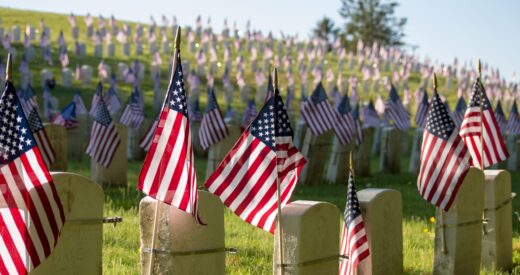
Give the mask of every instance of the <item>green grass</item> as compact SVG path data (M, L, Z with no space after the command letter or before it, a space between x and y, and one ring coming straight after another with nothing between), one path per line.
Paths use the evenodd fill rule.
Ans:
M404 172L399 175L390 175L374 173L372 177L356 179L358 190L369 187L395 189L401 192L403 199L404 269L407 274L428 274L432 273L434 227L430 220L434 213L434 207L420 198L416 189L416 175ZM106 225L104 229L103 268L105 274L140 274L139 249L138 204L143 195L136 188L137 176L141 166L141 162L130 162L128 172L129 188L105 189L105 216L123 216L124 222L114 227ZM226 255L226 272L230 274L270 274L271 270L273 239L271 235L243 222L233 214L225 210L226 246L237 248L239 253ZM0 8L0 14L3 28L9 28L15 24L24 28L26 21L33 26L38 26L40 18L44 18L46 25L51 28L53 55L55 66L49 67L42 63L40 50L34 41L36 55L30 66L34 78L33 83L39 98L41 98L40 77L39 72L44 68L53 70L57 83L61 83L60 67L57 55L57 39L60 29L64 31L69 47L69 52L73 50L73 43L66 15ZM331 202L343 211L345 200L346 186L342 184L333 185L321 184L312 186L297 185L294 193L293 200L301 199ZM148 119L156 115L151 113L153 82L150 77L149 66L151 58L146 49L144 55L127 57L122 55L120 46L116 45L116 57L104 60L115 70L118 62L128 63L135 59L140 60L147 68L142 88L145 94L145 101ZM73 88L57 87L53 93L60 101L60 106L65 106L71 99L75 90L81 91L88 106L96 84L87 85L75 82ZM77 64L87 64L93 67L95 80L100 59L93 57L92 43L87 41L87 58L76 58L73 54L69 54L72 69ZM520 223L514 218L513 226L514 266L520 265ZM90 177L89 162L69 162L69 171ZM166 87L167 82L169 55L162 55L163 60L162 73L162 87ZM196 162L199 185L204 177L206 160L197 158ZM183 41L181 48L183 59L194 65L194 56L187 51L187 43ZM222 67L216 76L216 89L220 102L224 102L221 84ZM414 72L408 82L412 91L419 86L420 76ZM457 96L454 90L446 91L440 90L447 98L453 107ZM520 188L516 183L520 178L520 173L512 172L513 192L520 193ZM130 85L119 85L123 101L130 93L131 89ZM328 65L336 68L337 59L331 52L326 55ZM18 67L20 58L20 54L14 64L14 84L20 78ZM246 69L246 82L255 90L254 78L250 71ZM85 25L79 16L80 40L84 42ZM366 93L360 92L361 99L375 98L374 92ZM232 105L239 110L244 107L237 96ZM360 75L356 66L356 70L342 72L343 76ZM19 43L12 43L21 55L23 46ZM373 171L377 171L378 158L374 158L372 164ZM513 209L520 209L520 200L514 200ZM406 170L408 159L404 158L401 170ZM280 83L285 83L285 73L280 72ZM201 96L201 107L205 106L206 97ZM443 87L445 79L439 78L439 87ZM382 72L382 76L389 76L391 72ZM296 73L296 84L301 79ZM130 23L134 32L136 23ZM234 51L232 61L238 54ZM203 95L204 82L200 89ZM298 101L300 96L297 91L296 96ZM246 60L249 54L243 53ZM234 67L231 76L235 75ZM481 273L492 273L484 270ZM292 54L296 61L296 53Z

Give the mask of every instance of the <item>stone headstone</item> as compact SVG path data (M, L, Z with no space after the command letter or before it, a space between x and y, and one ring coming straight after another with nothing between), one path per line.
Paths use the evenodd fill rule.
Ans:
M88 115L77 115L78 127L71 129L67 130L67 142L68 146L67 151L67 160L81 161L83 159L89 157L85 154L85 150L88 144L89 138L89 125L91 122Z
M256 102L260 103L265 101L267 90L267 84L263 84L263 85L258 86L256 91L255 98L255 102Z
M16 25L12 27L12 31L13 37L12 35L13 41L14 42L19 42L21 39L21 31L20 27Z
M68 145L67 136L67 129L61 125L57 125L48 123L44 123L44 128L47 135L51 143L51 145L55 154L55 159L53 164L51 165L50 170L55 171L67 171L67 143Z
M310 129L307 129L301 152L306 157L307 163L300 174L302 184L318 184L322 182L325 174L325 168L332 145L333 132L329 131L319 136L315 136L312 134Z
M380 171L382 172L394 174L399 174L401 169L402 147L402 136L406 134L399 130L394 127L386 127L382 129L381 138L380 161Z
M380 127L377 127L379 128L375 128L375 131L372 144L371 151L371 156L373 156L375 157L380 155L381 143L382 129L384 128Z
M165 54L170 54L170 42L168 41L164 41L162 44L162 53Z
M27 72L29 73L20 74L20 87L21 85L22 89L26 89L30 83L32 86L32 74L31 72Z
M73 72L70 68L63 68L62 71L62 86L67 87L71 87L73 84L74 77Z
M149 53L153 55L154 54L158 51L158 47L157 42L153 42L149 43Z
M136 129L128 128L128 150L127 155L129 160L143 160L146 154L145 152L139 145L142 138L145 134L150 125L151 125L152 121L145 119L140 128Z
M118 81L123 81L125 78L125 72L128 68L128 65L125 63L120 62L117 66L117 77Z
M79 37L79 27L75 26L73 28L72 26L71 32L72 36L76 41Z
M411 152L409 165L408 170L408 172L413 173L417 173L419 170L420 159L421 147L422 143L423 129L421 128L416 128L414 132L414 133Z
M208 225L202 226L196 223L194 218L189 214L176 208L160 202L158 208L159 214L156 231L155 250L152 274L225 274L225 237L223 205L217 197L205 191L198 191L198 202L200 219ZM146 197L141 200L139 208L141 248L141 274L147 274L150 266L150 255L156 206L158 201L150 197Z
M114 57L115 55L115 44L113 43L109 43L107 46L107 55L110 57Z
M87 65L82 65L81 68L81 73L82 79L84 84L89 84L92 82L93 70L91 66Z
M140 55L143 54L143 46L142 42L138 41L135 44L135 53L136 55Z
M128 56L130 55L130 43L127 42L123 44L122 47L122 51L123 55Z
M228 132L229 130L229 135L218 143L208 148L208 160L206 166L206 180L210 176L220 163L229 151L230 151L237 141L241 134L239 126L232 124L227 124Z
M354 149L354 145L352 141L350 144L345 145L341 145L336 135L334 135L332 144L332 148L331 153L329 157L326 174L326 178L327 182L335 184L346 184L348 177L348 169L350 162L349 155Z
M117 129L120 137L120 143L111 162L107 168L103 166L91 159L91 176L92 180L104 187L112 187L116 186L121 187L127 187L128 184L127 179L127 171L128 167L127 154L127 128L120 124L116 124Z
M511 176L509 172L504 170L484 170L485 180L485 192L484 196L485 206L485 217L488 221L484 228L486 229L482 238L482 265L493 270L508 271L512 270L512 211Z
M437 210L436 219L434 263L433 274L479 274L481 262L482 222L482 215L484 208L484 176L483 172L475 168L470 168L449 211L444 213L444 226L442 226L441 212ZM446 250L442 251L443 244L442 235L442 230L444 230L444 242Z
M279 255L279 243L280 235L278 231L275 232L275 236L273 260L273 274L338 274L339 270L339 242L340 214L336 206L331 203L299 200L286 205L282 210L282 220L281 218L283 253L283 273L280 265L281 263Z
M45 27L44 30L46 35L49 40L51 40L51 31L50 27Z
M375 128L362 128L363 136L363 140L362 142L355 152L354 156L355 162L356 175L363 177L370 176L371 170L371 150L374 134Z
M507 149L510 154L509 158L507 160L507 169L511 171L517 170L518 156L518 136L509 135L507 138Z
M371 188L362 190L357 193L366 231L370 254L368 258L361 262L358 268L358 274L371 274L375 275L382 274L403 274L403 242L402 219L402 199L401 195L398 191L389 189L377 189Z
M190 126L192 133L191 138L192 136L192 145L193 151L195 156L203 158L207 157L207 150L204 150L201 144L200 145L199 133L198 135L201 124L201 120L195 120L193 121L192 121Z
M94 45L94 56L97 57L102 57L103 55L103 45L101 44L98 44Z
M79 43L78 48L78 53L79 57L86 57L86 44L84 43Z
M293 142L296 147L301 151L301 150L303 146L303 142L307 131L307 127L306 122L300 119L296 123Z
M47 69L42 69L40 73L40 83L42 88L45 87L46 83L47 80L51 80L53 78L53 74L51 70Z
M76 174L61 172L52 172L51 174L64 210L65 218L65 223L61 231L58 242L51 255L29 274L33 275L60 274L93 275L102 273L103 226L102 222L104 201L105 197L103 191L97 184L86 178Z

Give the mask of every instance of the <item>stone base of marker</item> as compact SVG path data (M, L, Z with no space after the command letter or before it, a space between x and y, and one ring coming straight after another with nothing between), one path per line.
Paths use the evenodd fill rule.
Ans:
M104 187L127 187L128 184L127 179L127 170L128 166L127 155L127 129L124 125L116 124L117 129L121 140L120 144L116 151L112 161L108 167L104 167L98 163L91 159L91 176L92 180Z
M307 129L306 123L302 120L298 120L295 125L294 137L293 142L296 148L297 147L301 152L302 146L303 148L303 143Z
M338 274L339 270L339 263L338 259L340 231L340 214L336 206L327 202L304 201L298 200L287 205L282 209L283 263L283 273L280 266L281 262L279 256L279 244L280 236L277 230L275 234L273 262L273 274L334 274Z
M331 154L330 154L325 177L327 182L336 184L340 183L346 184L348 179L348 168L350 164L350 160L349 155L354 149L354 145L352 141L350 144L345 145L341 145L337 136L333 137Z
M140 128L136 129L127 128L128 136L128 141L127 156L129 160L143 160L146 154L146 153L139 145L141 140L145 134L152 122L152 121L145 119Z
M507 144L506 142L507 149L510 155L508 159L507 160L507 169L511 171L513 171L517 169L517 165L519 160L518 157L519 150L518 149L518 136L511 136L511 135L507 137Z
M371 156L375 157L380 155L381 143L382 127L377 127L379 128L375 128L375 131L372 144L370 153L371 155Z
M86 178L76 174L60 172L53 172L51 175L63 207L66 221L61 231L59 239L56 246L49 257L38 266L30 275L63 274L90 275L102 274L103 220L103 207L105 197L103 191L97 184Z
M364 189L358 192L358 198L363 217L365 227L370 251L370 256L360 263L358 267L358 274L371 274L375 275L394 274L403 274L403 243L402 220L402 199L401 195L398 191L389 189L374 189Z
M223 205L217 197L205 191L199 191L198 198L200 219L208 225L202 226L196 223L194 218L190 214L158 201L150 197L146 197L141 200L139 208L141 248L141 274L147 274L150 266L150 255L156 206L159 202L159 215L157 223L154 256L152 274L225 274L225 245L224 216Z
M485 203L485 217L488 221L485 226L486 230L482 238L482 265L493 270L507 271L511 271L512 267L512 210L511 177L509 172L504 170L485 170L485 193L484 197Z
M371 160L370 153L374 136L375 128L362 128L363 136L363 141L360 146L356 149L354 153L354 157L355 161L354 162L356 175L362 177L370 176L371 170Z
M408 172L413 173L418 173L419 169L421 148L422 143L423 129L421 128L416 128L414 132L412 147L410 157Z
M218 143L208 149L208 160L206 166L206 180L218 166L222 160L235 144L241 134L240 129L238 125L231 125L227 125L229 131L229 135L224 139Z
M386 127L381 130L381 132L380 167L380 171L385 173L398 174L400 173L401 166L402 150L402 136L407 134L399 130L394 127Z
M204 150L200 143L199 136L199 131L201 123L201 121L193 121L190 126L191 127L192 139L192 145L194 153L195 156L205 158L207 155L207 150Z
M84 84L90 84L92 81L93 70L91 66L87 65L82 65L81 68L81 72L82 80Z
M69 87L73 85L73 81L74 79L72 70L69 68L63 68L62 71L62 86L67 87Z
M437 210L436 219L434 263L433 274L479 274L481 262L482 220L482 215L484 208L484 172L472 167L466 176L452 205L450 210L444 213L444 227L442 227L441 213ZM444 242L446 250L442 250L443 245L442 234L444 229Z
M89 156L85 154L85 150L88 144L90 134L88 126L91 122L88 115L77 115L78 127L67 130L67 145L68 143L67 152L67 159L69 160L80 161L85 158Z
M61 125L57 125L48 123L44 123L44 128L47 135L51 143L51 145L55 154L55 162L51 165L50 170L55 171L67 171L67 149L68 145L67 136L67 129Z
M321 183L325 173L325 164L331 150L332 144L333 132L329 131L319 136L315 136L312 134L310 129L308 129L305 136L301 152L305 157L307 161L306 165L303 169L301 175L301 180L303 184L316 184Z

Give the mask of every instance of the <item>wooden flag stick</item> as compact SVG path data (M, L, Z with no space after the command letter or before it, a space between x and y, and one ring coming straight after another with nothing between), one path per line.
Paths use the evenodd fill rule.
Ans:
M6 67L6 82L12 82L12 57L11 53L8 53Z
M162 203L157 199L155 208L154 219L152 233L152 238L150 248L150 257L149 264L148 275L153 275L153 267L155 251L155 244L157 236L157 226L158 220L160 216L160 209L159 205ZM173 79L176 69L179 64L177 64L180 46L181 28L178 26L175 38L174 46L175 44L174 51L173 64L171 74L169 86L168 87L168 91L172 84ZM163 109L165 103L168 96L168 92L165 95L165 99L163 102ZM161 171L165 171L162 168Z
M277 145L276 133L278 129L278 124L277 111L275 110L274 114L275 142L274 141L275 147L276 178L277 190L277 214L278 218L277 221L277 229L279 237L278 242L279 248L280 270L281 274L284 275L284 258L283 240L282 219L281 196L281 187L278 168L278 158L276 145ZM274 96L273 94L275 108L277 108L278 86L278 79L277 68L275 67L273 71L273 75Z

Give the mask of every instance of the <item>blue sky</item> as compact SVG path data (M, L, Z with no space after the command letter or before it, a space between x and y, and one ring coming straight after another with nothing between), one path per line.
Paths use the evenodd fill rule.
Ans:
M478 58L500 68L503 77L511 81L514 72L520 73L520 37L518 29L520 25L520 1L510 0L495 1L475 0L456 1L444 0L429 1L419 0L401 0L401 5L397 10L398 15L409 18L405 30L407 43L419 46L417 52L423 57L428 56L441 62L452 62L454 57L473 62ZM101 0L76 1L64 0L12 0L0 5L16 8L57 12L83 14L89 12L93 15L102 14L106 16L112 14L121 19L148 22L151 14L159 21L164 13L170 18L175 14L181 25L193 25L198 14L206 18L211 15L214 28L219 30L225 17L231 23L235 20L240 27L244 27L247 20L251 20L254 29L271 30L277 35L281 29L286 33L299 33L301 37L307 36L318 20L325 15L331 17L338 23L343 22L337 13L341 5L339 0L323 0L319 1L299 0L274 0L252 1L226 0L149 0L143 1Z

